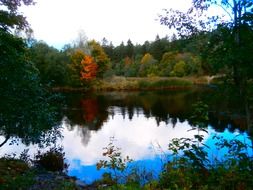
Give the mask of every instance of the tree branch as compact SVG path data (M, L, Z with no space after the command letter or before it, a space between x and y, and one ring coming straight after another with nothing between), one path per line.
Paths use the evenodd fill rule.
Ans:
M1 147L10 139L10 135L7 135L7 136L4 141L0 144L0 148Z
M217 5L219 7L221 7L228 15L231 19L232 21L233 19L233 18L230 12L224 7L220 4L214 4ZM230 3L229 5L231 6Z

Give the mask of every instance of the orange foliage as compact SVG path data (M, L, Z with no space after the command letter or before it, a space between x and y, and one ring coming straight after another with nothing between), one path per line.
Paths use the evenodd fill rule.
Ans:
M127 56L124 60L126 66L127 65L131 65L133 62L133 60Z
M96 78L98 66L92 57L88 55L85 55L81 62L82 68L81 72L80 70L81 78L81 79L88 80L90 80Z

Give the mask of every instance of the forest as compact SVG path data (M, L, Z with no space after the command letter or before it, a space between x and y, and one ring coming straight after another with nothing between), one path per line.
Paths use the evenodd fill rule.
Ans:
M220 24L217 20L213 21L216 27L211 30L199 29L189 17L183 22L169 20L171 16L180 16L179 13L169 11L160 16L160 23L171 27L178 27L178 33L161 38L157 35L153 41L147 41L143 44L133 44L130 38L124 45L123 41L120 45L115 46L108 40L104 38L99 42L95 40L88 40L84 33L80 32L75 41L65 45L60 50L46 44L46 42L36 40L31 37L31 29L28 24L21 15L15 15L16 10L10 7L10 13L7 11L3 11L6 17L1 23L2 44L1 42L2 53L1 57L14 53L13 47L17 53L21 53L29 63L38 77L39 83L48 86L90 87L93 81L115 76L134 77L175 77L213 75L222 75L231 78L237 84L241 86L252 77L252 53L253 46L251 42L253 38L252 29L252 18L251 5L249 1L248 5L244 5L245 10L240 9L241 13L234 12L236 18L225 24ZM19 30L25 28L28 38L24 39L12 34L13 30ZM195 8L202 11L206 8L201 6L205 2L199 1ZM1 72L2 79L8 77L9 72ZM14 64L21 65L17 62L12 64ZM232 24L239 25L234 27ZM7 52L7 46L10 53ZM5 0L2 4L6 4Z
M245 128L252 142L252 109L253 49L253 0L192 0L192 5L186 12L170 9L161 11L158 22L175 31L173 35L164 37L154 36L154 41L147 41L142 44L133 44L131 39L116 46L108 39L89 39L81 31L75 41L65 45L60 50L44 42L34 39L32 29L24 16L19 12L20 6L32 6L35 2L31 0L0 0L0 122L0 149L10 141L14 144L16 137L26 145L37 142L41 147L55 142L61 135L58 129L62 121L62 112L68 109L63 99L63 95L54 91L56 89L80 89L85 93L95 88L99 88L103 81L113 80L117 77L127 80L137 80L139 86L155 89L160 86L173 85L189 85L188 80L205 76L218 76L220 82L211 87L216 89L227 90L233 95L232 99L244 106L240 110L247 124ZM203 137L198 132L194 139L175 139L169 144L169 148L177 160L166 163L163 171L156 181L152 181L144 186L138 182L136 189L182 189L216 189L217 182L221 189L251 189L253 184L252 179L252 156L239 152L247 146L237 141L230 143L222 139L219 147L231 148L233 155L228 155L228 159L214 166L209 161L203 148L199 146L203 141ZM101 160L98 164L98 169L107 168L121 172L131 160L127 156L126 163L113 144L109 143L104 155L110 158L109 162ZM190 120L194 130L206 132L209 120L208 105L199 101L195 106L191 105L193 115ZM0 169L0 188L9 188L11 183L17 189L6 169ZM210 7L221 6L229 17L225 18L219 15L209 17L207 13ZM97 103L91 97L91 101L82 102L84 112L98 112ZM109 105L103 105L105 113L101 120L101 126L108 117L106 116ZM117 185L115 189L119 189L118 178L109 177L113 185ZM84 114L84 120L95 121L94 115ZM147 108L150 103L149 99L139 107ZM4 163L10 161L5 158L0 158L0 166ZM64 153L60 153L62 170L64 165L63 161ZM179 150L183 150L183 156L179 158ZM29 175L20 175L22 180ZM162 106L157 106L155 110L160 110ZM43 155L39 154L37 158L42 159ZM222 94L218 100L225 99ZM142 98L135 98L133 102L137 99L143 102ZM122 189L126 189L123 185Z
M136 77L168 77L199 76L213 72L208 66L208 65L202 64L198 50L192 46L197 46L197 39L178 40L174 36L170 39L166 37L161 39L157 35L155 41L151 42L146 41L143 45L133 45L130 39L128 40L126 46L123 42L118 46L115 47L104 38L100 43L93 40L88 42L80 33L79 41L74 44L65 45L62 50L58 50L52 47L49 47L45 42L33 42L29 49L31 59L40 72L41 78L44 84L50 84L54 86L79 86L86 85L94 80L98 79L109 78L113 76Z

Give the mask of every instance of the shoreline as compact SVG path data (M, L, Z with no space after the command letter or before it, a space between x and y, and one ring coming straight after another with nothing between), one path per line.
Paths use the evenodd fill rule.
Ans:
M126 77L114 77L116 76L106 79L93 81L91 88L83 87L72 87L68 86L60 87L53 87L51 90L54 92L86 92L107 91L105 92L112 91L146 91L167 90L187 90L201 86L206 86L210 84L210 81L207 76L201 77L187 77L183 78L173 77L160 77L148 78Z

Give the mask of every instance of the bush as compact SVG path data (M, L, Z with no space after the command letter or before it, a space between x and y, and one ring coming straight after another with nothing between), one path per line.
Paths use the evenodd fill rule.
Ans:
M131 160L127 155L125 158L123 158L120 150L121 150L120 148L115 146L114 143L115 140L113 136L112 138L111 136L110 141L107 147L102 148L106 151L103 154L104 157L107 157L108 160L100 160L96 165L97 169L99 170L102 168L107 168L111 170L112 170L112 172L109 176L109 178L113 181L117 183L120 181L120 178L123 178L122 174L126 171L128 163L132 162L132 158Z
M43 168L49 171L61 171L61 172L67 169L68 165L64 163L65 158L65 153L63 153L63 151L62 147L58 148L52 148L48 151L44 153L38 152L38 153L35 157L34 163L38 166Z
M173 71L175 75L175 76L180 77L182 77L186 75L186 65L184 61L180 61L178 62L174 65L172 73Z
M19 159L7 157L2 157L4 158L0 158L0 190L13 189L27 189L34 181L34 175L29 169L29 168L28 164L24 161Z

